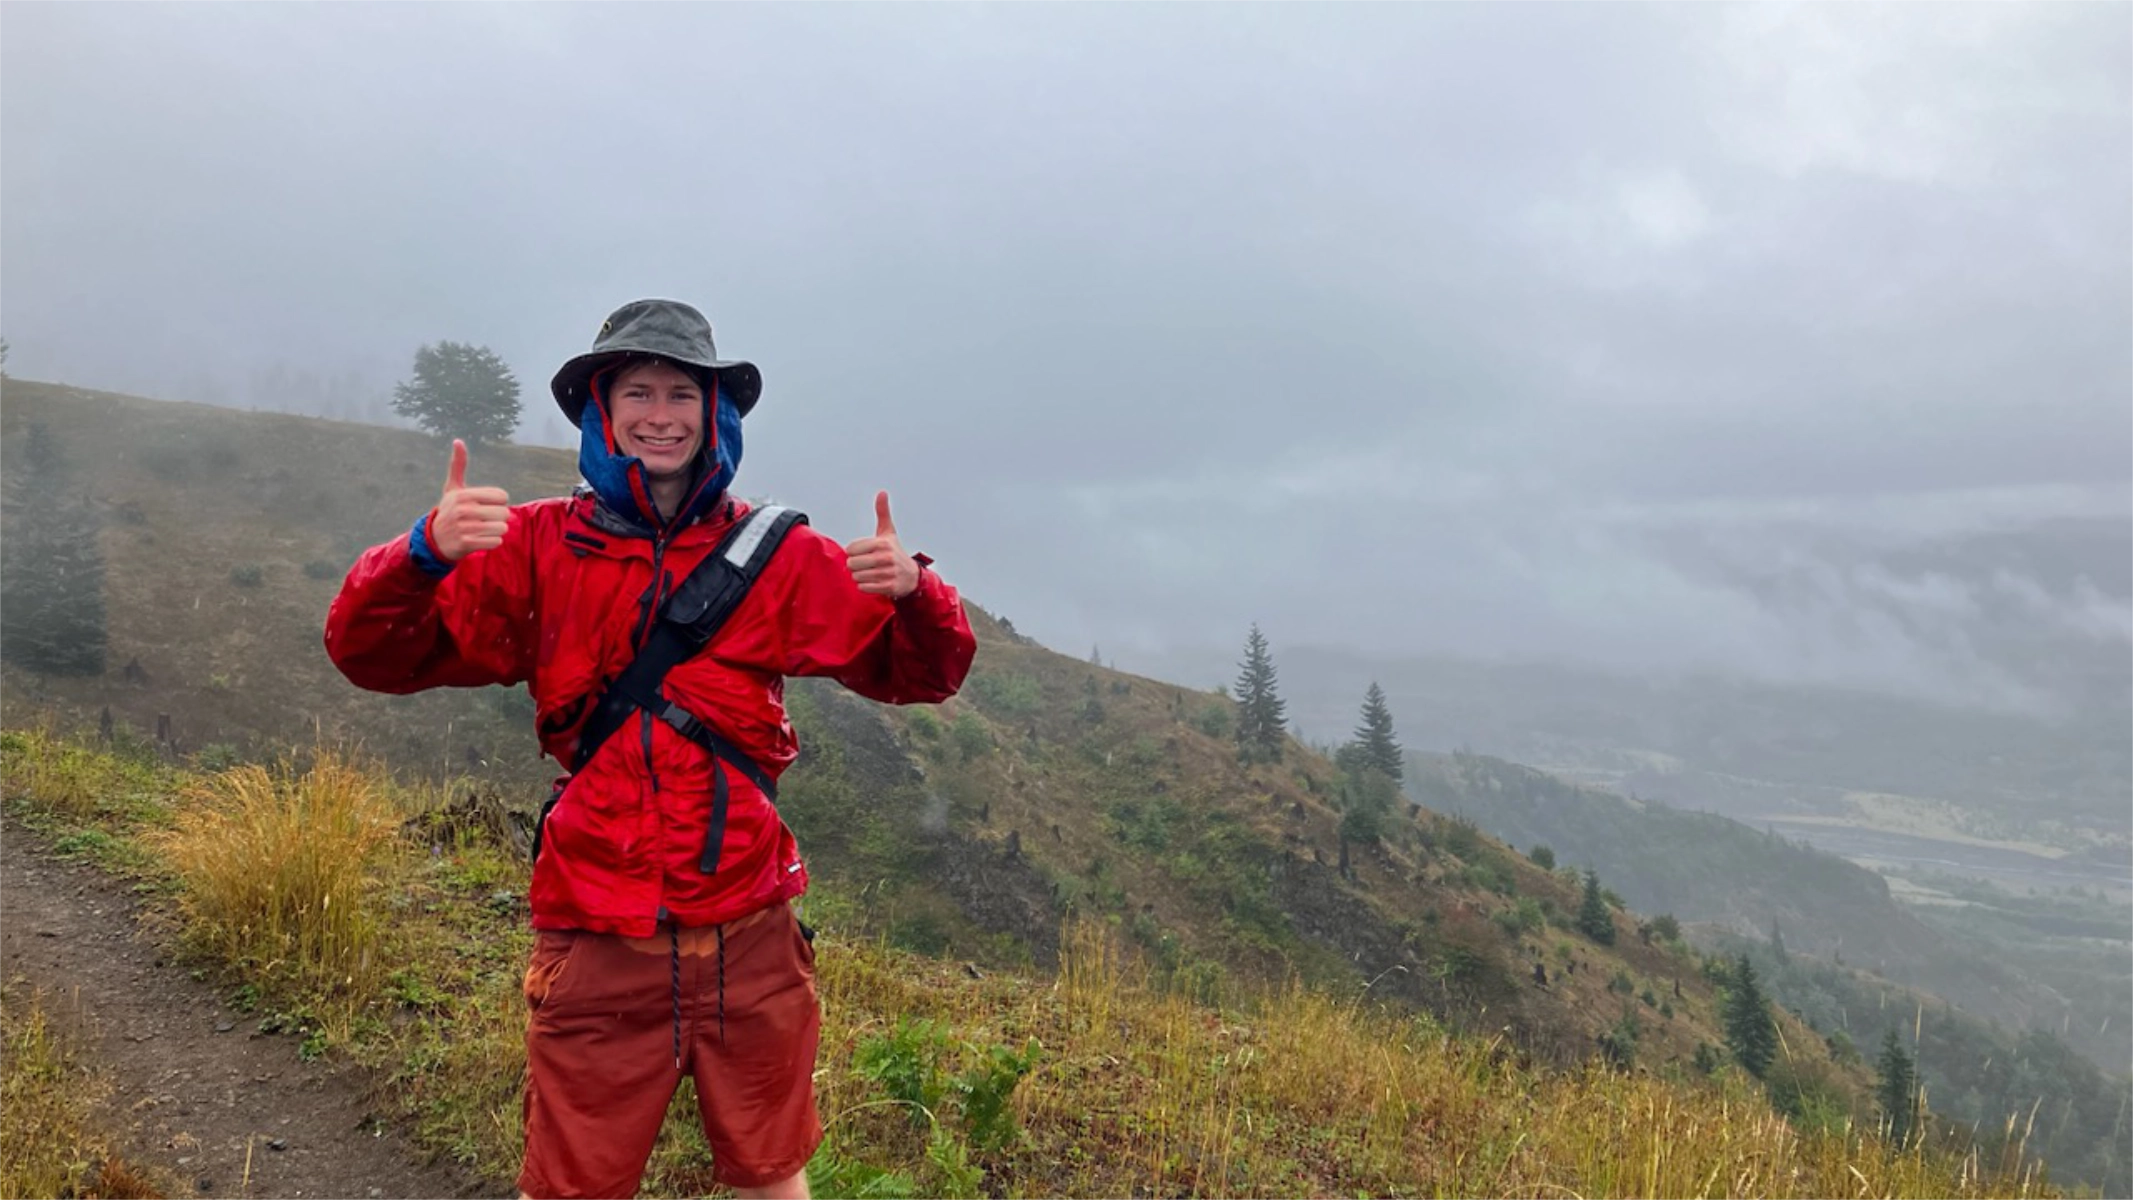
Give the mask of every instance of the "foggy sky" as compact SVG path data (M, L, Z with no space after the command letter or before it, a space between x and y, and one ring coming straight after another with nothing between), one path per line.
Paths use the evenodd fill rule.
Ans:
M566 444L545 384L624 300L673 295L708 311L725 354L758 362L767 380L736 487L802 506L833 536L868 533L872 490L890 488L903 534L973 598L1054 647L1119 660L1200 644L1232 649L1255 619L1275 643L1537 657L1852 683L1999 703L2015 683L1976 651L1978 614L2013 612L2124 660L2133 616L2118 560L2069 585L2005 571L1891 573L1875 552L2059 516L2129 517L2133 483L2133 9L2125 5L1577 6L13 5L0 9L0 322L14 375L167 396L277 407L250 382L271 364L358 375L383 393L426 340L475 340L502 353L527 389L526 440Z

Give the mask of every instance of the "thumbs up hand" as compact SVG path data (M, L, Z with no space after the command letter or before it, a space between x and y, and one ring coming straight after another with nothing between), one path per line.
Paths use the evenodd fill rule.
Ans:
M919 566L914 557L903 550L890 513L888 492L877 493L875 504L877 527L873 536L855 540L846 546L848 566L861 592L899 599L915 591L919 582Z
M467 450L464 441L455 439L444 489L431 526L433 549L447 561L455 562L476 551L496 548L501 544L508 527L509 499L504 489L496 487L468 487L465 481Z

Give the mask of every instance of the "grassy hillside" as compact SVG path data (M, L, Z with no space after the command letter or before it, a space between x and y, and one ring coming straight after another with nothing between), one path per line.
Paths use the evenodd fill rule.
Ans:
M1691 939L1725 954L1750 953L1772 995L1822 1033L1842 1058L1857 1050L1870 1060L1888 1028L1901 1028L1942 1111L1990 1131L2035 1109L2062 1178L2083 1180L2116 1195L2128 1187L2124 1121L2133 1093L2124 1073L2129 1045L2124 911L2102 901L2018 899L1958 878L1938 881L1970 900L1914 910L1893 897L1887 880L1850 862L1711 814L1681 811L1571 784L1519 765L1464 754L1414 757L1409 790L1426 805L1471 817L1483 829L1523 846L1546 845L1562 863L1594 868L1635 907L1692 921ZM2018 938L2030 951L2019 972L2006 963Z
M1240 768L1231 745L1200 726L1220 702L1158 682L1126 677L1013 640L990 624L966 693L937 710L885 710L821 685L792 688L796 719L811 750L781 793L781 807L824 878L869 889L868 908L898 946L1052 966L1058 925L1071 913L1099 916L1151 957L1166 982L1212 999L1298 977L1316 985L1397 999L1452 1023L1509 1032L1529 1055L1564 1064L1589 1058L1610 1033L1636 1026L1635 1062L1686 1070L1701 1046L1718 1046L1717 991L1687 947L1640 941L1633 916L1618 912L1615 945L1603 946L1571 928L1581 894L1577 882L1524 861L1464 821L1416 811L1375 846L1349 845L1344 872L1334 767L1294 746L1286 763ZM1856 1091L1856 1076L1832 1084Z
M403 532L440 492L448 447L422 434L279 414L245 412L9 380L0 414L0 471L20 472L30 425L45 426L66 462L67 489L86 496L102 519L109 653L107 674L92 680L7 671L0 699L48 707L92 723L108 705L115 718L152 733L166 716L175 741L188 752L219 744L240 751L316 738L359 741L404 769L452 770L528 782L540 775L524 693L457 691L400 698L361 693L347 684L327 660L322 643L324 610L360 549ZM525 498L566 492L577 479L572 461L557 451L507 446L476 450L469 475ZM11 529L27 515L11 491L5 519Z
M2062 1181L2082 1181L2109 1196L2133 1195L2133 1086L2123 1076L2111 1077L2044 1030L2013 1031L1858 970L1785 952L1768 941L1728 935L1717 942L1724 952L1748 955L1771 993L1817 1028L1843 1053L1847 1047L1871 1059L1891 1029L1915 1059L1933 1109L1951 1122L1971 1125L1984 1140L2002 1137L2013 1121L2019 1123Z
M1674 1079L1598 1066L1559 1072L1529 1063L1498 1034L1463 1036L1397 1005L1287 986L1245 1005L1208 1006L1163 985L1098 921L1065 925L1055 977L988 972L879 945L844 923L863 900L831 887L815 913L826 1028L818 1077L829 1139L809 1169L818 1194L881 1196L1168 1195L2019 1196L2055 1194L2017 1143L1998 1159L1970 1151L1952 1129L1899 1148L1844 1120L1787 1121L1734 1071ZM166 903L184 953L232 989L232 1002L257 1015L260 1031L301 1039L300 1053L363 1062L390 1082L383 1092L430 1149L503 1181L517 1165L522 965L529 938L514 905L526 882L523 862L438 789L408 789L322 754L274 773L243 767L211 775L14 730L0 737L0 788L12 837L31 830L48 846L132 876ZM684 1085L643 1194L703 1195L710 1162ZM301 848L282 831L299 819L324 846Z

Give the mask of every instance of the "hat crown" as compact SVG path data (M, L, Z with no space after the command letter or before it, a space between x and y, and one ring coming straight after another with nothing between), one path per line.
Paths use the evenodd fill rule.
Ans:
M707 318L693 306L674 300L648 299L630 302L615 311L604 321L592 345L593 352L628 351L660 355L703 367L717 361L713 329Z

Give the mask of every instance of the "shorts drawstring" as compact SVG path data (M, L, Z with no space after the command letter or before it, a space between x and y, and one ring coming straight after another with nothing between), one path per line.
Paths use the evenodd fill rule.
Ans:
M679 923L668 919L671 998L673 1022L672 1040L676 1070L684 1070L682 999L682 975L679 946ZM721 1046L726 1042L725 990L726 986L726 933L728 922L712 926L716 936L717 1004L718 1035Z

